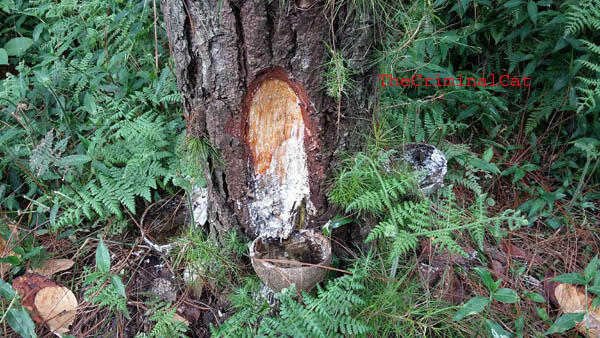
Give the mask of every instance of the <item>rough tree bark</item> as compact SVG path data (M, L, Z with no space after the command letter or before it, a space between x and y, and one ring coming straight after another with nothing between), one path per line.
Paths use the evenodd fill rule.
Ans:
M300 199L306 197L308 226L322 225L327 210L326 185L335 152L352 144L349 132L361 118L368 119L377 76L366 67L373 37L372 17L367 11L353 12L341 1L326 1L293 0L162 0L162 8L171 51L175 64L177 83L182 94L189 135L210 141L221 153L224 165L220 165L209 159L205 173L209 194L209 224L219 235L232 229L239 229L251 237L266 231L266 223L281 217L276 201L261 203L260 199L268 198L272 191L268 189L260 191L262 185L276 182L289 173L270 180L261 176L275 161L268 162L277 150L267 148L280 146L297 132L289 129L299 127L300 137L296 139L303 145L308 179L310 191L297 194L291 206L298 213ZM337 47L358 73L353 77L356 81L349 94L341 100L341 120L338 126L338 101L326 95L324 80L325 64L330 58L326 44ZM258 135L264 125L272 122L284 124L267 130L274 134L271 138ZM282 123L276 115L281 106L293 103ZM261 99L274 111L270 117L261 112ZM292 159L283 170L297 167ZM273 99L272 95L284 97Z

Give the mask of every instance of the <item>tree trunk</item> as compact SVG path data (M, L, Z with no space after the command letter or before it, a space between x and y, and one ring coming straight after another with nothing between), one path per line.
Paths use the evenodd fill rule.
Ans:
M378 78L366 66L374 34L369 12L348 12L347 8L331 1L337 10L334 19L332 7L326 7L323 1L301 0L238 0L162 0L162 7L179 89L182 94L189 135L209 141L220 153L224 163L220 164L209 158L204 170L209 193L209 222L211 230L220 235L233 229L239 229L249 236L287 237L295 228L322 225L327 219L327 181L336 150L349 148L355 141L347 136L361 118L365 120L372 105L372 95ZM328 70L325 64L332 58L327 46L335 46L349 62L346 66L355 69L354 84L340 101L326 95L324 73Z

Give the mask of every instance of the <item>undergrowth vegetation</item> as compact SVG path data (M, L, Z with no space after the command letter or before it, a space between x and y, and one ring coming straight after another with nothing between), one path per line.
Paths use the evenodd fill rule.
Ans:
M417 2L399 5L396 26L406 32L399 38L385 38L378 57L381 74L393 74L397 78L420 76L424 78L486 78L489 84L494 73L497 86L459 87L381 87L381 116L401 137L401 141L434 142L445 152L463 141L479 152L490 151L491 157L484 159L466 155L456 159L461 168L448 176L452 183L461 184L474 181L472 173L482 172L499 175L498 180L510 180L520 192L512 207L524 212L531 223L542 216L554 230L570 222L558 205L591 209L598 196L594 189L597 178L599 124L598 119L598 46L598 1L526 1L506 1L502 6L492 5L489 1ZM531 79L531 86L501 86L500 75ZM580 182L587 183L588 189L583 191ZM549 187L557 183L558 187L551 192Z
M420 1L393 3L384 1L368 1L376 9L376 32L380 35L376 64L379 70L379 105L365 152L353 156L339 173L329 199L363 222L365 214L374 215L379 222L366 239L390 239L378 244L391 266L391 277L395 276L398 255L415 250L419 244L418 235L430 237L439 250L449 249L450 254L463 253L467 234L475 245L484 266L492 262L480 255L490 251L487 243L498 243L520 226L541 229L541 236L550 231L594 223L597 201L599 126L598 84L599 66L598 49L600 1L535 1L513 0L497 5L487 1ZM431 142L443 151L448 160L447 186L430 199L415 193L414 177L384 168L388 160L380 156L409 142ZM485 319L471 326L483 326L492 337L543 333L532 318L525 319L518 311L508 316L486 311ZM479 313L494 299L507 303L519 303L519 294L510 288L498 288L511 281L500 279L492 285L489 271L475 267L486 283L491 298L473 298L460 309L454 321L468 321L467 316ZM435 86L436 79L467 78L485 79L487 86ZM501 76L531 80L531 85L507 86L499 82ZM392 76L400 82L401 78L420 79L419 86L390 86ZM565 322L559 319L548 332L564 332L575 325L573 320ZM523 269L513 272L516 278L525 278ZM538 309L539 318L548 321L548 316ZM537 272L535 280L544 280L544 273ZM584 262L590 259L591 255L584 255ZM508 227L500 226L506 220Z
M22 262L16 262L13 272L22 274L30 257L47 257L38 251L44 247L31 236L52 232L75 241L68 245L79 246L99 229L109 234L124 234L131 226L130 218L141 213L147 204L176 191L175 183L183 187L191 175L184 163L185 157L176 154L183 149L185 125L174 76L170 68L168 47L164 33L154 39L154 9L150 1L65 1L56 2L34 1L4 1L0 3L0 18L3 23L0 43L0 214L11 219L24 219L27 230L22 246L26 252L38 249L37 256L18 253ZM117 288L110 281L115 275L85 267L83 283L75 283L74 291L85 290L85 300L110 309L109 316L119 313L129 316L124 285ZM3 221L5 240L13 236Z
M175 153L184 128L179 96L174 78L167 62L168 54L164 41L153 41L153 10L149 3L142 1L111 2L97 1L85 2L65 1L57 4L19 1L15 3L4 3L2 21L9 23L1 41L9 55L0 90L2 129L0 151L4 155L0 164L0 201L5 215L14 215L23 207L23 198L34 204L28 211L32 216L32 228L48 222L54 232L66 226L77 227L84 219L103 222L115 215L117 221L123 219L126 212L136 214L143 201L150 202L157 198L156 191L170 189L168 184L174 173ZM154 46L165 61L157 69L154 54Z
M541 284L549 279L546 273L586 272L559 277L556 281L585 286L585 297L599 297L598 250L597 216L600 149L600 0L511 0L507 1L471 0L331 0L320 3L334 16L342 6L350 6L349 15L372 15L375 49L372 64L380 74L399 78L486 78L497 86L458 87L380 86L371 126L360 152L344 155L330 188L329 202L339 208L339 215L322 230L336 242L343 231L367 230L359 243L342 249L325 281L309 294L290 287L265 301L259 280L243 267L248 241L232 232L222 246L198 232L182 233L169 257L168 269L181 269L181 276L202 275L204 297L193 304L211 317L203 326L208 336L478 336L538 336L571 330L589 311L566 317L551 307ZM0 250L12 249L0 257L0 274L7 281L42 263L51 251L76 258L80 269L61 280L84 299L83 309L91 309L77 327L81 334L91 332L89 320L101 317L115 328L145 315L131 334L141 337L186 336L195 326L177 319L180 303L146 298L132 299L133 273L159 278L144 271L146 258L136 250L138 238L127 237L140 226L136 221L148 205L170 195L202 186L202 157L220 161L220 153L206 141L188 137L166 39L153 0L32 1L8 0L0 2L0 212ZM394 163L404 143L431 143L441 150L449 163L444 186L428 197L419 190L419 173ZM341 44L325 43L331 59L323 65L325 92L342 105L359 82ZM21 336L35 337L33 322L12 287L2 281L0 317ZM498 82L501 75L530 79L531 86L504 86ZM532 252L525 262L510 258L513 241ZM99 238L113 237L112 248ZM225 313L211 308L216 302ZM51 242L39 237L51 234ZM142 257L132 265L131 257Z

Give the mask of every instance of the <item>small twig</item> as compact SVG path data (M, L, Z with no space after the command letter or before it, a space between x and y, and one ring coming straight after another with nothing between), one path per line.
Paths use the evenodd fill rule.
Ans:
M352 255L354 259L358 259L358 257L349 249L345 246L339 241L334 238L333 239L333 235L331 238L332 242L333 241L345 250L351 255Z
M87 336L92 332L99 326L105 323L106 317L104 317L95 324L95 325L82 335L80 336L84 337Z
M207 304L201 301L195 299L191 299L189 300L193 303L198 303L204 306L205 307L200 307L195 304L193 305L195 306L199 309L205 310L209 310L213 315L214 316L217 323L219 326L221 323L221 322L218 317L213 308Z
M282 263L296 265L307 266L311 266L318 267L324 269L335 271L347 274L352 275L353 273L349 271L330 267L322 265L316 264L307 263L296 261L287 260L273 259L260 258L254 257L253 259L257 261L273 263Z
M294 283L282 272L280 267L275 266L276 271L280 274L282 278L286 280L286 282L290 285ZM302 296L299 291L295 288L294 290L299 298L302 297Z
M158 55L158 47L157 28L157 15L156 0L153 0L154 23L154 29L155 49L155 70L158 76L158 70L159 72L158 66L159 62Z

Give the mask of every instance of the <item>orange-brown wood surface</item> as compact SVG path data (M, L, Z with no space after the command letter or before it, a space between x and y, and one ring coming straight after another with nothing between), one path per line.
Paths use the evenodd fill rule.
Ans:
M285 148L281 146L290 138L303 138L304 124L299 99L294 90L285 82L278 79L270 79L263 82L253 95L248 112L248 123L247 142L251 150L255 174L265 174L272 164L276 166L273 170L280 179L286 176L284 157Z

